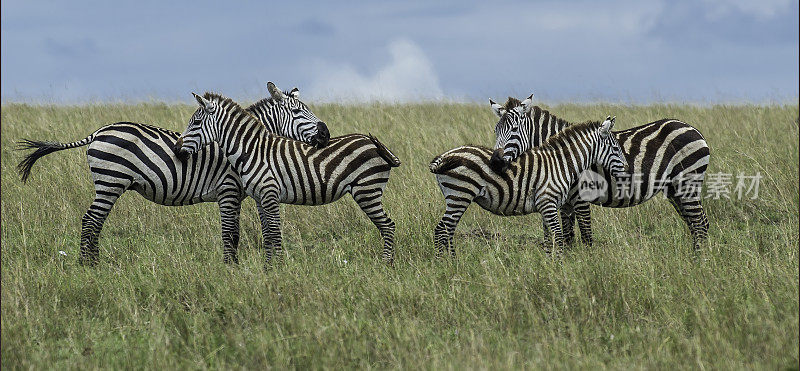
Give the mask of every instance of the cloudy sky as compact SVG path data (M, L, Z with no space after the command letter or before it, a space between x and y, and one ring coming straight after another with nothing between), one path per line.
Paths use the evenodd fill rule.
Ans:
M465 1L331 2L320 4L299 0L285 2L159 1L116 2L100 1L3 1L2 6L2 101L73 103L77 102L159 100L190 102L190 92L212 90L245 101L266 95L265 81L272 80L281 88L299 87L304 100L357 102L376 100L394 102L438 99L476 101L534 94L544 102L580 101L647 102L798 102L798 1L786 0L598 1L469 2Z

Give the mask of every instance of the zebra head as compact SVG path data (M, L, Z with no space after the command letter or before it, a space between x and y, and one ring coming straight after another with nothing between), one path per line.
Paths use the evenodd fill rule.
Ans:
M277 134L307 143L320 148L326 146L330 138L330 134L327 125L322 121L310 110L306 104L299 100L299 89L295 88L288 92L284 92L277 88L274 83L268 82L267 87L272 99L272 106L256 109L252 111L260 120Z
M599 131L600 145L596 146L597 164L608 170L613 177L620 177L628 171L628 163L624 153L616 137L611 130L613 127L616 117L608 116L604 122L599 127Z
M518 157L531 146L530 141L531 136L532 120L530 116L530 111L533 107L532 103L533 93L528 98L521 102L515 98L509 97L504 107L490 99L490 103L494 113L500 118L495 127L496 142L490 162L490 167L496 171L503 171Z
M174 149L178 156L184 158L197 152L206 145L216 140L219 133L219 129L216 123L221 121L224 111L216 101L207 99L194 93L192 93L200 106L190 118L188 126L176 142Z

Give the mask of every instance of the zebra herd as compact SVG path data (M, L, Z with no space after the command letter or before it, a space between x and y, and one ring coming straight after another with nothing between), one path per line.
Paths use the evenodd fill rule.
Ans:
M379 231L383 240L382 261L393 264L395 224L383 208L382 198L392 168L401 165L399 159L373 135L352 134L331 138L328 128L299 98L298 88L284 93L271 82L266 85L270 96L246 108L219 94L194 95L198 105L183 134L140 123L122 122L106 125L80 141L65 143L22 140L18 149L33 150L18 165L23 181L27 181L35 161L49 153L88 145L87 157L95 188L95 198L82 219L79 263L97 265L99 254L98 239L102 226L118 198L127 190L132 189L154 203L176 206L216 201L219 205L224 263L238 263L239 217L242 202L247 195L256 201L266 251L266 262L283 257L279 204L316 205L331 203L349 193ZM616 118L608 116L603 122L569 123L532 104L533 95L522 101L510 97L504 105L489 101L499 120L495 127L495 147L461 146L435 157L429 166L445 198L446 212L433 230L437 255L456 255L452 239L459 220L472 202L497 215L519 215L539 212L543 218L545 251L557 254L574 241L573 225L576 218L583 244L592 245L589 203L610 207L626 207L643 203L662 190L690 229L696 251L707 236L708 224L699 194L710 157L707 144L698 130L680 121L665 119L618 132L611 131ZM590 171L600 176L609 186L593 200L581 197L579 180ZM628 192L618 192L626 180L637 174L643 179Z

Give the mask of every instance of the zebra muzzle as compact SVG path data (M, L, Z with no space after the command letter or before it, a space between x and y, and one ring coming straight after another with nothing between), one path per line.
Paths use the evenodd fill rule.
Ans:
M187 157L188 155L188 151L187 151L182 148L183 146L183 139L181 136L176 142L173 148L173 150L178 157L179 158L183 159Z
M328 143L330 138L330 134L326 124L323 122L318 122L317 127L317 133L314 138L316 148L320 148L325 147Z
M489 165L491 169L497 172L501 172L506 170L509 167L510 163L503 158L503 148L497 148L492 154Z

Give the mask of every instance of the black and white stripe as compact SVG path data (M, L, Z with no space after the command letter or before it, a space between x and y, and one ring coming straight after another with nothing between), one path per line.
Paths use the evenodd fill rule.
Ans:
M87 212L82 216L80 263L93 265L97 263L99 252L97 241L104 222L119 197L128 190L135 190L147 199L160 205L177 206L216 201L219 206L222 232L224 262L237 262L236 251L239 238L239 218L241 203L245 196L239 176L228 163L223 153L218 146L209 146L191 156L179 157L173 149L180 134L163 128L131 122L120 122L102 127L84 139L73 143L59 143L25 140L20 143L20 149L36 149L25 157L18 167L24 182L28 179L32 167L39 158L53 152L88 145L87 158L95 187L95 197ZM296 93L283 94L269 83L272 98L263 100L248 108L269 124L266 130L275 130L276 134L289 136L313 145L324 145L329 137L327 128L303 103L296 99Z
M189 154L195 153L204 146L212 142L217 142L236 171L240 174L246 193L257 200L262 207L259 211L261 215L263 239L268 247L267 262L275 255L282 258L279 203L287 203L305 205L319 205L336 201L348 192L379 230L384 241L382 257L388 264L393 261L393 244L395 224L385 213L382 203L382 196L389 177L390 168L400 166L400 161L382 144L372 136L354 134L331 138L325 148L316 148L300 142L272 135L248 112L229 99L213 93L207 93L202 97L195 95L200 106L194 114L176 147Z
M693 238L693 246L696 251L707 237L708 221L701 203L700 189L692 186L702 186L710 156L709 148L702 134L692 126L674 119L664 119L614 133L621 145L630 166L627 175L618 179L611 176L599 166L594 166L590 169L601 174L609 185L606 194L590 202L607 207L629 207L643 203L662 191L687 225ZM531 148L541 145L550 137L570 126L571 124L532 104L532 95L523 101L511 98L502 106L491 101L492 109L500 118L495 128L496 142L491 162L495 168L501 168L517 158L519 154ZM583 243L592 244L591 224L589 203L579 199L577 185L571 191L568 205L575 205L562 210L562 221L566 240L570 243L574 235L573 224L576 216ZM619 192L621 187L631 188L630 192ZM545 244L549 238L545 227Z
M330 136L327 126L299 99L299 91L296 87L286 93L277 88L272 82L268 82L267 87L271 97L263 99L245 109L259 119L269 132L290 138L300 140L319 147L325 147Z
M438 256L447 248L453 256L455 251L452 241L456 226L469 205L474 201L483 208L498 215L521 215L536 212L541 213L546 225L555 234L555 245L559 252L563 244L558 218L558 211L567 201L571 187L581 173L596 163L601 164L611 174L624 174L627 163L617 140L610 132L614 120L610 116L602 124L598 122L576 125L549 139L543 146L521 153L518 159L498 172L491 165L492 150L483 147L465 146L451 150L435 158L430 165L446 201L446 211L434 231L434 239Z

